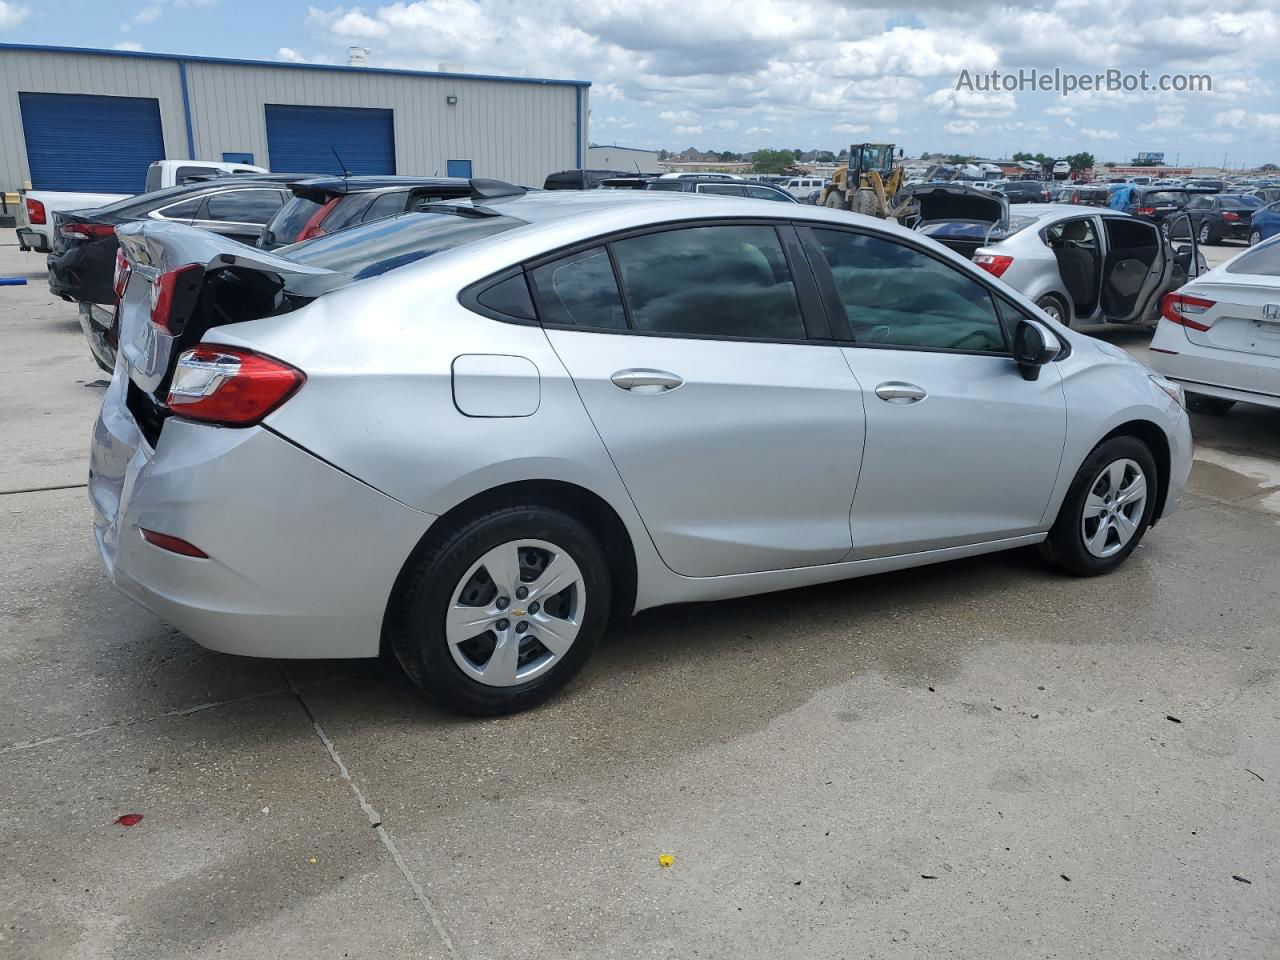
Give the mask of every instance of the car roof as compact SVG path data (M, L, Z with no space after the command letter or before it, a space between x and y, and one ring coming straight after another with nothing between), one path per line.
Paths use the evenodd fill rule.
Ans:
M400 187L410 188L420 186L460 187L467 188L469 179L456 177L424 177L381 175L363 175L359 176L343 177L339 176L300 178L290 182L289 186L301 185L314 189L336 194L354 193Z
M246 187L278 185L284 189L289 181L312 176L307 174L246 173L199 180L158 190L137 194L93 210L97 213L108 213L127 212L134 208L151 209L192 196L232 189L241 189Z

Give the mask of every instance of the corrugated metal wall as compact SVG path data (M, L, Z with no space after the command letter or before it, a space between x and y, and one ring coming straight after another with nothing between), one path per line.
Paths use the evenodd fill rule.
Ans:
M396 170L400 174L444 175L449 160L472 160L473 175L539 186L548 173L577 166L586 156L588 88L564 84L513 83L465 76L441 76L292 68L287 65L235 64L186 60L185 67L195 158L219 160L224 152L251 152L259 165L270 166L265 123L265 103L385 108L395 112ZM167 154L169 159L189 159L180 67L177 61L138 56L5 48L0 48L0 189L18 189L29 177L17 96L19 91L77 93L156 97L159 102Z
M126 59L112 56L81 54L73 55L0 49L0 189L15 190L26 185L29 175L18 97L19 91L138 97L153 97L158 99L167 156L177 159L186 158L186 136L178 65L173 62L149 59Z

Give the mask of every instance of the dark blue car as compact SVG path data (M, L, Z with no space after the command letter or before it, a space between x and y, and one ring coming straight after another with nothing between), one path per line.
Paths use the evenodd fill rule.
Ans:
M1250 245L1255 245L1267 239L1280 233L1280 201L1276 201L1254 212L1251 219L1249 241Z

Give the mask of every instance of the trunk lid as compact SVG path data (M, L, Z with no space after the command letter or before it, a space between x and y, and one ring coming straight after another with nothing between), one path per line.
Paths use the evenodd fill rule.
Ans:
M940 222L961 222L987 224L998 228L1007 224L1009 216L1008 198L998 191L984 190L959 184L945 184L927 183L905 188L903 194L918 202L920 211L920 220L918 226Z
M1215 280L1203 279L1192 288L1181 291L1213 302L1213 306L1193 318L1208 330L1184 326L1184 332L1190 341L1202 346L1268 357L1280 357L1280 290L1274 277L1235 275L1228 280L1223 276Z
M213 327L284 313L350 281L350 276L334 270L298 263L203 230L180 224L137 222L120 226L116 232L129 269L116 317L119 356L132 385L131 396L156 408L135 412L141 423L166 415L164 403L178 354L197 343ZM167 324L153 319L153 309L168 302Z

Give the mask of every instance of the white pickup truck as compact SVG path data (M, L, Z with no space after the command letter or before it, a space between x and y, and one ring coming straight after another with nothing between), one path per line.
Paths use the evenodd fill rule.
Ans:
M54 211L89 209L106 205L125 198L132 194L70 192L37 190L24 190L20 192L22 200L17 216L17 236L21 250L49 253L53 248ZM214 176L268 172L262 168L247 164L216 161L163 160L153 162L148 168L145 183L145 193Z

